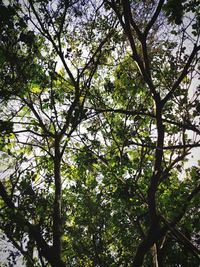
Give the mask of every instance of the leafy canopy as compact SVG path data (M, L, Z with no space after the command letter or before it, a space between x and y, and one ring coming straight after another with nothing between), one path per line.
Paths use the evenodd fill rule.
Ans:
M199 170L198 166L185 167L189 155L200 146L199 139L200 130L198 125L200 112L198 76L199 72L199 30L200 16L197 1L166 1L162 0L150 1L92 1L61 1L37 0L13 1L0 1L0 105L0 147L2 162L0 185L0 228L4 238L10 242L22 254L25 266L51 266L55 267L74 266L199 266L199 226L198 222ZM15 263L18 254L12 251L6 266ZM10 171L10 161L13 165Z

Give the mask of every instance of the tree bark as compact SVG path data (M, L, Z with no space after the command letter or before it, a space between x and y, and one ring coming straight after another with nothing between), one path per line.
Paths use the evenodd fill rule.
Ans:
M54 165L54 178L55 192L53 208L53 249L57 259L61 259L62 246L61 245L62 228L61 211L61 199L62 193L61 176L60 172L61 158L59 139L55 137L55 146Z

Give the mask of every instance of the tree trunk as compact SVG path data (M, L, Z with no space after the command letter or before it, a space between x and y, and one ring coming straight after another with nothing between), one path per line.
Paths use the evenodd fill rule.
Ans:
M61 244L62 228L61 211L61 199L62 193L61 178L60 169L61 159L60 148L59 139L55 139L55 146L54 165L54 176L55 192L53 210L53 248L55 255L56 258L61 260L61 253L62 249ZM61 265L56 265L59 266Z

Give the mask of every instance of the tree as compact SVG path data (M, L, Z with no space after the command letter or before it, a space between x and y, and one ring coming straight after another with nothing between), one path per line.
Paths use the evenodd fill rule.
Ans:
M198 221L199 168L194 166L184 171L184 164L194 147L199 147L199 88L197 84L199 49L199 24L200 20L197 1L124 1L66 1L0 1L0 26L2 34L0 42L1 65L0 69L1 103L1 151L15 162L15 170L0 181L1 209L1 230L23 256L27 266L179 266L199 266L199 230Z

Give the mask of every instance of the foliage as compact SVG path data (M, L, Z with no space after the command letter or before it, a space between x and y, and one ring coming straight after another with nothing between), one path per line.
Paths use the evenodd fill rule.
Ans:
M189 156L193 149L199 147L199 88L198 84L199 64L199 11L196 1L150 1L92 1L55 1L45 0L13 1L0 1L0 99L1 103L0 138L0 149L4 159L12 159L12 170L2 176L0 183L0 229L18 251L13 253L11 259L15 263L19 251L22 255L26 266L51 266L55 267L74 266L199 266L199 232L198 217L199 175L200 169L196 166L185 168Z

